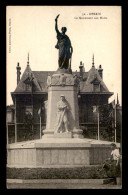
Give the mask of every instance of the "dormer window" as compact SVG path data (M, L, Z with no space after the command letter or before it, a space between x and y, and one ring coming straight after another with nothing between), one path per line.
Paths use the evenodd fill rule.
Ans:
M26 91L29 91L30 89L30 84L26 84Z
M100 92L100 84L93 84L93 91L96 92Z
M23 82L25 83L25 87L26 91L31 91L31 82L29 77Z
M91 82L93 85L93 92L100 92L100 81L96 78Z

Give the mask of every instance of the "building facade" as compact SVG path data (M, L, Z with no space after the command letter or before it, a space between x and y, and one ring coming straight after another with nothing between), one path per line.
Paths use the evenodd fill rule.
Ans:
M48 75L51 75L55 72L51 71L32 71L29 64L29 58L27 64L25 71L20 79L21 69L18 62L16 69L17 69L17 85L15 90L11 94L13 102L13 105L7 107L7 120L8 142L10 143L27 140L34 139L40 139L46 126L47 108L48 91L47 86L47 79ZM76 75L79 80L78 95L79 114L79 118L80 126L84 133L85 137L97 139L97 112L93 112L93 106L108 105L108 99L114 94L109 91L103 80L103 70L100 64L97 70L94 65L94 56L93 58L92 65L89 71L85 72L84 66L81 61L79 67L80 71L71 73L75 76ZM101 140L103 137L103 132L109 132L109 130L104 124L100 123L100 132ZM111 132L110 135L112 137Z

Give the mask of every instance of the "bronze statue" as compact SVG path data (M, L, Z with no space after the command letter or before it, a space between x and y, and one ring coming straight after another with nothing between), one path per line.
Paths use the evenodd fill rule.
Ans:
M57 17L55 19L55 29L57 33L57 39L58 41L55 47L55 48L59 49L59 59L58 61L60 70L61 69L71 69L71 59L73 51L73 50L70 39L69 38L66 34L65 36L65 31L66 33L67 29L66 27L62 27L61 29L62 33L59 32L57 23L59 15L57 15ZM70 64L69 62L70 59Z

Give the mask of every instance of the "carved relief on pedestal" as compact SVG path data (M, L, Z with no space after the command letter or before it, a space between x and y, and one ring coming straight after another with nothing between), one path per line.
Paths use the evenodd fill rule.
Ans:
M66 85L74 85L74 81L73 77L67 77L66 81Z
M69 133L69 122L68 117L69 119L68 114L69 110L70 112L70 108L69 104L65 98L65 97L66 96L62 95L60 96L61 100L57 102L57 119L56 123L57 122L55 126L55 132L53 133Z
M59 80L59 84L62 86L64 86L66 83L66 79L67 77L63 74L62 73Z
M47 85L48 87L51 86L51 75L49 74L47 78Z
M56 76L52 77L52 83L50 84L55 85L59 85L59 82L60 76Z
M72 75L68 76L62 73L63 74L57 75L52 75L54 76L48 75L47 81L47 85L48 87L54 85L60 86L64 86L69 85L70 87L70 85L74 86L72 85L78 86L79 82L79 80L77 76L78 75Z

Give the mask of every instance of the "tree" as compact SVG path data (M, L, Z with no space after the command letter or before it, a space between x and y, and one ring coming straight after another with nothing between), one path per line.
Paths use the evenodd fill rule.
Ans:
M101 124L105 125L103 126L106 127L108 134L108 139L112 141L113 141L114 127L114 111L112 106L110 105L112 104L109 104L105 105L107 104L99 106L99 116L100 124ZM105 135L106 137L106 133L105 131Z

